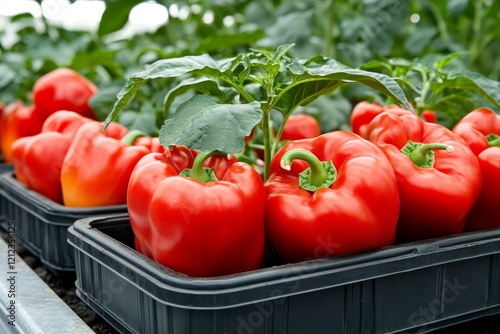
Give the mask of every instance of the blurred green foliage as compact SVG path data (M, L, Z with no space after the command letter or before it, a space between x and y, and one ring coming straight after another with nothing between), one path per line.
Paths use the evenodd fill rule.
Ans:
M151 33L145 33L124 39L117 39L116 34L127 22L130 10L142 0L125 1L106 0L106 9L96 32L66 30L51 23L44 18L37 20L27 13L10 18L8 24L18 37L14 44L0 43L0 100L7 104L17 98L30 103L30 91L33 84L40 76L57 67L71 67L95 82L101 90L92 103L100 118L104 119L116 99L116 95L130 74L143 70L147 65L159 59L207 53L214 57L231 57L255 47L275 48L286 43L296 43L290 55L299 58L307 58L320 53L352 67L359 67L370 61L400 58L414 61L429 55L444 55L460 52L464 54L456 60L465 70L477 72L492 80L500 81L500 30L497 26L500 19L500 1L484 0L471 1L465 0L322 0L184 0L178 1L156 0L168 9L176 6L188 14L184 17L170 15L168 22ZM154 133L162 122L161 115L164 97L173 83L156 81L143 87L135 100L122 115L122 121L132 127L139 127ZM351 106L361 100L381 100L380 96L365 88L350 86L331 97L325 98L299 111L316 114L319 107L327 110L321 115L324 129L346 128ZM0 30L0 40L5 41L6 30Z

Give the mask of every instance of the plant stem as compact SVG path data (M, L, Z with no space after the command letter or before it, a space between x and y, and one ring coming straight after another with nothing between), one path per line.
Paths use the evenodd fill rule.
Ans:
M268 110L263 110L263 116L261 122L261 128L263 133L264 153L264 181L268 180L269 174L269 170L270 164L272 157L272 139L269 137L272 136L272 129L270 129L270 119L269 121L270 113Z

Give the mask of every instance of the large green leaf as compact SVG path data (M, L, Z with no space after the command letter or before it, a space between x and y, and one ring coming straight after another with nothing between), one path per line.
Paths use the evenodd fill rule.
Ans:
M99 36L103 36L116 31L122 28L128 22L129 14L133 7L142 2L142 0L128 0L126 1L106 1L106 8L102 16L99 27L97 32Z
M282 113L287 114L293 111L296 107L305 105L313 101L320 96L330 94L338 88L344 85L357 83L362 84L383 93L398 103L409 109L410 107L403 91L396 81L386 75L357 69L352 69L345 66L332 59L321 56L317 56L305 61L301 60L293 61L287 68L292 80L288 87L283 90L276 105Z
M452 73L448 79L445 87L449 89L453 88L468 92L469 93L473 93L485 99L496 106L500 106L500 82L490 79L479 73L470 71L465 71L457 73Z
M134 96L143 84L150 80L160 78L175 78L194 71L205 69L206 74L214 74L221 73L218 63L208 55L202 55L200 56L188 56L177 58L166 59L160 60L154 63L145 70L132 75L128 79L125 85L117 95L117 99L111 111L105 121L106 125L117 117L120 112Z
M164 101L164 116L169 115L170 109L175 98L184 94L187 92L192 91L217 98L220 103L230 103L237 93L234 89L226 87L221 87L215 80L207 78L189 78L182 81L175 87L170 90L166 95Z
M180 106L176 113L176 117L166 120L160 131L160 141L163 146L167 147L173 145L185 145L193 149L197 149L207 151L218 151L229 154L233 154L242 150L244 146L244 138L250 134L255 125L259 123L262 117L262 111L258 102L254 102L247 104L219 104L217 99L204 95L195 95Z

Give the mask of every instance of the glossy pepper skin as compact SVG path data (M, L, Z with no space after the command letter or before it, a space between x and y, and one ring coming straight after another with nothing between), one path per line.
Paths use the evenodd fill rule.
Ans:
M156 152L160 153L164 152L165 148L160 144L159 137L142 136L136 139L133 144L134 146L138 145L147 147L151 152Z
M89 105L89 100L98 90L96 85L89 80L70 68L58 68L39 78L35 83L32 90L33 102L42 120L44 120L53 113L60 110L66 110L73 111L87 118L96 119L95 113Z
M456 134L463 138L475 155L478 155L490 146L487 136L491 134L500 136L500 115L497 114L492 110L488 108L479 108L470 112L457 123L452 130Z
M134 138L118 139L109 137L102 133L103 124L99 122L91 122L81 126L76 133L63 161L61 169L61 181L63 200L64 205L70 207L93 207L126 204L126 198L128 182L136 163L145 155L151 151L144 146L130 146L130 139L133 144Z
M1 150L4 162L11 163L13 162L12 146L15 141L20 138L35 135L41 132L43 122L36 112L35 108L32 106L27 106L18 100L7 105L0 119L0 140Z
M306 114L294 114L289 116L283 128L283 131L280 140L294 140L317 137L321 134L320 126L317 120L313 116Z
M286 262L296 262L314 258L361 252L389 245L395 241L396 227L400 206L396 179L391 165L381 150L373 144L353 133L345 131L333 131L314 138L289 142L282 147L272 159L269 178L265 185L267 197L266 206L266 233L271 244ZM311 153L322 162L332 162L337 174L333 183L313 191L300 188L300 173L308 169L308 162L301 160L293 160L288 171L284 157L297 149L301 149Z
M390 111L397 114L405 113L409 110L403 108L396 105L383 106L375 102L373 103L366 101L362 101L355 105L351 113L350 119L350 123L352 131L357 134L363 136L366 129L371 121L378 115L386 111ZM436 111L430 110L423 110L421 114L421 118L427 122L436 123L438 120Z
M87 123L96 121L82 116L72 111L59 111L49 116L43 124L41 132L37 135L20 138L14 142L12 147L13 155L13 164L17 179L32 189L59 204L63 204L61 181L61 170L63 161L75 134L82 125ZM107 127L106 134L110 137L121 139L128 131L125 127L117 123L113 122Z
M488 108L479 108L470 112L460 121L454 126L453 131L465 140L477 157L481 170L483 180L481 192L474 206L468 216L466 230L479 230L491 228L500 227L500 193L498 192L500 181L500 140L498 139L500 135L500 116L492 110Z
M199 153L175 147L165 150L164 154L152 153L145 156L137 165L130 179L127 202L131 224L136 237L136 244L143 253L158 262L176 271L195 277L210 277L242 272L259 268L262 264L265 244L264 225L264 210L265 198L263 182L256 170L248 164L241 162L228 161L223 157L211 157L210 163L204 163L205 167L213 167L218 180L208 180L200 181L198 177L178 175L185 166L197 171L201 160L206 157L205 152Z
M383 106L377 103L373 103L366 101L362 101L355 105L351 113L350 120L351 130L356 134L363 136L366 128L373 118L374 118L385 110Z
M461 138L442 125L425 122L410 112L405 115L396 115L389 112L384 112L372 120L365 133L365 137L380 147L387 156L393 167L397 178L401 203L401 210L398 226L398 241L404 242L446 236L464 231L467 215L478 197L481 186L481 176L478 161L472 152ZM403 148L412 152L410 156L402 152Z

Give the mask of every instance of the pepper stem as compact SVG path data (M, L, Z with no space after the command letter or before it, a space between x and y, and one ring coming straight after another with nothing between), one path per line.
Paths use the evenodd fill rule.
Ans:
M310 167L299 174L299 187L306 190L314 192L320 188L329 188L334 183L337 173L332 161L320 161L312 152L302 149L292 149L284 154L280 162L281 167L286 170L291 170L291 162L296 159L306 161Z
M409 141L400 151L405 154L414 162L416 166L424 168L434 166L435 156L433 150L445 150L448 152L452 152L454 149L454 147L450 145L439 143L430 143L428 144L416 143Z
M487 138L489 147L496 147L500 146L500 136L495 134L491 134L485 137Z
M144 137L145 135L142 131L138 130L131 130L133 131L129 131L126 135L122 137L121 141L128 145L128 146L132 146L137 139L141 137Z
M217 180L213 168L204 168L203 163L210 157L216 155L221 155L221 153L217 151L202 151L197 154L194 160L193 165L191 169L187 168L183 170L180 174L181 176L190 177L198 180L204 183L207 183L211 181Z

